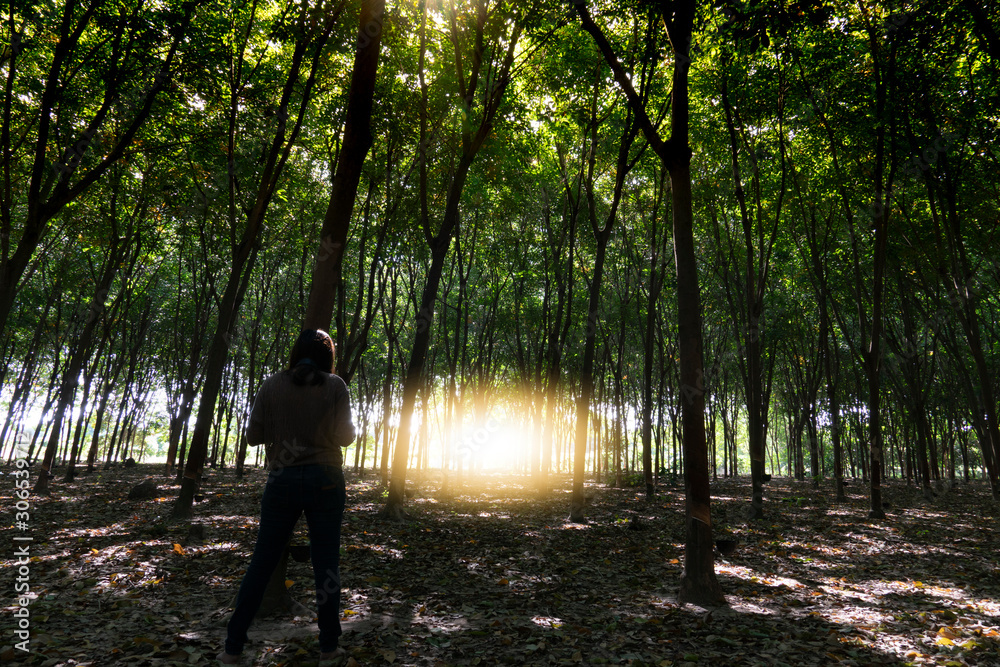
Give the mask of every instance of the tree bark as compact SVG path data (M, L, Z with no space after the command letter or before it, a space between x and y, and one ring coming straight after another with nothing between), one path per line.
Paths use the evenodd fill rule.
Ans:
M366 0L361 5L357 45L348 97L343 143L340 150L328 205L321 232L321 245L316 257L304 321L306 328L329 330L341 285L342 261L364 162L373 140L370 123L384 20L385 0Z
M685 521L687 529L684 570L681 576L679 601L711 606L727 604L715 575L710 508L710 487L704 417L704 396L700 297L694 241L690 169L691 151L688 138L688 72L691 62L689 52L696 4L693 0L681 0L677 2L660 2L660 7L675 56L671 105L672 126L670 140L663 141L646 113L644 105L600 28L595 24L585 4L576 5L583 27L594 39L618 81L647 140L671 175L674 251L676 265L682 409L683 451L686 486L686 504Z

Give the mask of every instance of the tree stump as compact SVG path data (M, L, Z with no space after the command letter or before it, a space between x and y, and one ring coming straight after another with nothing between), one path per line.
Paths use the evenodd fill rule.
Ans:
M286 584L289 553L287 546L268 583L263 600L255 618L260 618L280 612L286 612L293 616L316 616L312 610L293 599Z
M269 581L261 604L254 618L261 619L284 611L291 616L305 616L312 617L316 615L311 609L293 599L286 585L289 549L286 547ZM235 595L229 606L235 607L236 599Z
M128 500L146 500L156 498L159 492L155 482L152 478L147 478L132 488L128 495Z

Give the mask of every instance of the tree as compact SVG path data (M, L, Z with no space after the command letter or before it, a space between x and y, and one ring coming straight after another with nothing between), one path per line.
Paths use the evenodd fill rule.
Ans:
M473 163L493 127L511 77L516 45L521 33L519 18L498 10L491 16L486 0L478 0L469 35L463 35L459 28L457 11L452 6L450 18L450 39L455 67L454 75L460 107L459 135L460 145L458 161L443 181L445 205L437 232L433 231L430 208L428 175L432 138L428 132L428 88L424 81L427 32L427 6L421 1L420 58L417 74L420 80L421 96L419 167L420 226L430 250L431 258L416 317L416 330L404 381L400 423L393 460L389 494L381 515L397 520L403 517L404 491L409 452L410 426L418 391L426 382L424 371L429 345L436 299L446 257L461 215L462 194ZM465 61L466 40L472 41L470 67ZM487 46L488 29L496 34L489 35L493 41Z
M663 140L647 114L643 102L603 33L591 17L586 3L575 4L584 29L592 36L622 89L644 135L671 178L673 233L677 289L681 383L684 396L682 407L683 442L686 488L686 529L685 562L679 597L682 601L710 605L725 604L725 599L715 576L711 522L708 464L704 419L704 396L700 298L694 241L690 167L691 153L689 145L688 77L692 31L696 4L692 1L658 4L674 54L673 84L671 98L671 133L669 139Z
M321 247L316 256L305 319L305 328L329 330L341 282L342 261L363 164L373 139L370 124L383 28L385 5L384 0L365 0L361 6L357 46L348 97L343 142L339 154L328 206L321 231Z
M94 292L87 309L81 312L83 322L78 336L72 346L69 360L60 382L50 434L34 489L36 493L45 494L49 493L49 474L52 469L59 443L60 433L67 408L73 403L80 374L93 349L94 336L98 329L106 300L120 267L128 265L134 266L141 248L142 236L138 226L147 212L148 200L140 194L131 210L123 214L120 210L126 206L118 201L125 196L119 186L106 211L109 226L108 233L109 243L100 274L94 286ZM124 230L120 227L119 216L125 220ZM120 184L122 176L119 169L116 180ZM70 466L71 471L75 458L75 454L71 459ZM72 480L72 472L68 475Z
M254 72L245 72L243 62L252 32L258 29L257 6L250 7L246 26L236 28L242 36L233 55L227 116L227 170L226 187L230 237L233 242L230 266L223 293L217 302L218 317L208 352L205 375L195 426L179 495L172 512L176 518L189 517L208 451L208 443L234 323L251 277L260 246L260 236L266 214L307 112L313 87L322 67L322 56L343 5L314 13L309 6L302 6L296 14L280 14L273 29L290 43L291 53L283 83L270 145L264 144L259 159L263 163L256 191L246 203L246 218L241 226L238 212L237 145L240 102L250 83L248 77Z
M69 0L60 12L37 14L56 17L59 25L45 25L29 10L18 22L12 14L4 27L10 31L0 146L3 154L3 186L0 190L0 330L4 329L22 277L54 217L77 199L124 157L140 129L147 123L163 90L167 88L177 67L176 56L191 23L195 3L185 1L180 7L165 7L153 14L140 1L124 8L97 0L79 7L77 0ZM11 253L15 211L25 213L15 250ZM20 184L20 160L30 163L27 187L19 185L15 200L14 179ZM78 105L77 100L89 98L91 89L103 93L98 105ZM119 127L109 127L116 114L127 111ZM46 51L50 33L58 37L51 52ZM32 88L39 78L45 85L39 96ZM47 62L46 71L34 70L32 63ZM163 60L155 59L161 45L167 46ZM19 59L27 51L36 51L36 58ZM27 106L23 100L38 101L37 108ZM26 123L24 127L11 127L14 121Z
M585 522L584 479L590 415L594 381L594 363L605 261L609 242L616 222L626 179L638 157L631 157L631 148L638 131L629 111L622 125L622 133L618 145L613 190L609 207L602 224L599 215L594 184L599 122L597 103L600 85L595 83L589 123L589 145L587 149L585 187L587 217L596 243L596 250L589 288L587 315L585 323L585 346L580 381L580 392L577 397L573 481L570 503L570 520L577 523ZM642 85L649 80L644 75ZM646 92L640 87L640 96Z

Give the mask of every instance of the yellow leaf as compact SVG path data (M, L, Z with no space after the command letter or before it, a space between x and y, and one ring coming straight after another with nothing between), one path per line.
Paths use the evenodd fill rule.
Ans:
M955 639L960 635L950 627L946 626L939 629L938 634L943 637L950 639Z
M674 558L669 561L671 565L672 564L678 564L680 563L679 559Z
M358 611L357 613L355 610L348 609L343 611L345 617L346 616L350 616L357 615Z
M286 588L289 588L295 583L294 580L285 580L285 584Z
M940 637L934 642L938 645L947 646L953 646L954 642L946 637Z
M178 543L174 543L176 544L173 544L173 552L178 554L181 555L185 555L185 551L183 547Z
M501 578L498 583L501 585L507 585L509 584L509 580L506 578Z

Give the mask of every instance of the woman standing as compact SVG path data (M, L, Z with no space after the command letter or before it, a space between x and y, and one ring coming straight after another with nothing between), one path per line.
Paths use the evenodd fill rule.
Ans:
M304 513L307 520L317 595L319 635L321 659L331 659L344 652L337 646L341 634L339 557L341 526L346 499L346 487L342 469L343 457L341 449L353 442L355 435L346 383L334 373L334 345L329 335L321 330L303 330L292 349L288 369L271 375L263 383L254 401L246 434L249 445L265 444L269 473L261 504L259 531L252 559L243 579L227 629L225 649L217 658L224 664L236 664L247 640L247 631L262 601L267 584L289 541L299 516Z

